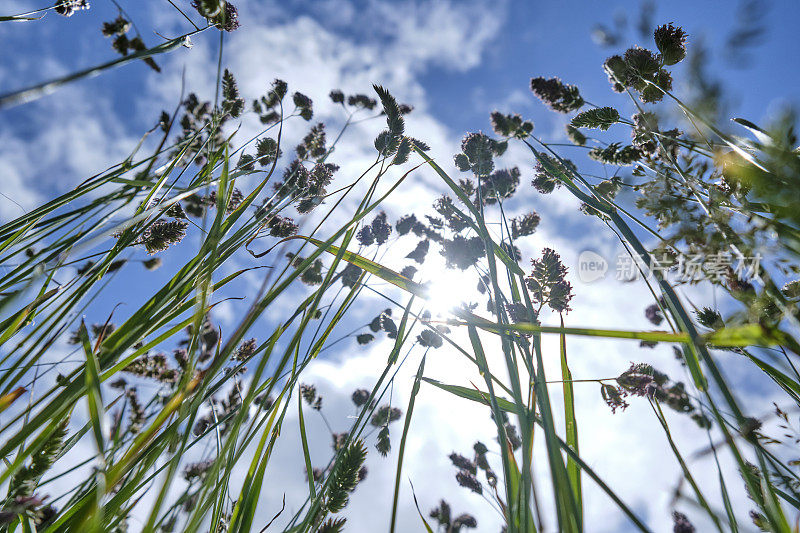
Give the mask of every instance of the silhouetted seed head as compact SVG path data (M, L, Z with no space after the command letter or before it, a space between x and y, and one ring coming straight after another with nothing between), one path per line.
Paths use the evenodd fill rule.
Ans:
M488 451L488 447L487 449L486 445L479 441L477 441L473 446L473 450L474 450L476 454L481 456L486 454Z
M628 84L629 73L627 64L623 58L617 54L606 59L603 65L603 67L608 76L609 81L612 85L614 91L619 93L623 92Z
M700 429L709 429L713 426L711 420L707 417L699 413L695 413L691 415L690 414L690 418L697 424Z
M370 424L374 427L379 427L387 425L400 419L402 415L402 411L398 408L394 408L387 405L383 405L373 415L370 420Z
M324 123L319 123L310 129L308 134L304 137L303 142L296 147L296 151L298 158L302 160L307 159L318 159L322 157L327 153L326 144L326 135Z
M150 255L165 250L171 245L179 243L185 236L188 223L184 221L175 220L171 221L158 220L145 230L141 237L141 241Z
M491 471L486 454L488 450L486 448L482 443L478 442L474 445L475 453L475 460L476 464L479 468L487 473Z
M116 36L112 42L112 49L118 53L124 56L128 54L131 47L130 41L124 33L123 35Z
M511 228L512 238L516 240L517 238L528 236L534 233L540 222L540 218L539 214L533 211L520 217L514 218L512 220Z
M111 273L116 271L123 267L127 262L127 260L123 259L122 260L112 261L114 262L110 263L107 269L107 273Z
M121 15L111 22L104 22L102 28L102 34L107 37L124 34L128 32L131 26L130 22Z
M344 103L344 95L342 91L337 89L335 89L330 91L329 96L330 98L333 103L342 104Z
M254 403L259 406L261 406L264 410L268 410L274 405L275 401L273 397L264 393L262 393L254 398Z
M692 413L695 409L687 393L683 383L679 382L667 387L660 387L655 391L654 396L657 400L665 404L672 409L680 413Z
M556 188L561 186L560 179L549 170L552 168L568 176L576 169L575 165L567 159L563 159L564 163L556 159L545 154L541 154L540 158L544 159L545 163L541 161L537 161L534 169L535 175L532 184L537 191L543 194L549 194Z
M413 251L406 255L406 258L413 260L419 264L423 263L428 252L430 244L429 240L426 239L419 241L417 245Z
M346 518L328 518L319 528L316 533L343 533L346 522Z
M417 271L417 268L413 266L410 265L403 268L400 273L403 276L409 279L413 279L413 278Z
M159 353L153 355L145 354L130 363L123 371L129 373L142 377L153 379L166 383L175 383L181 377L177 370L170 368L165 355Z
M463 138L461 148L463 152L455 156L454 161L457 168L462 171L472 170L475 175L480 176L488 176L494 168L493 157L502 155L507 147L507 142L498 142L481 133L469 133Z
M519 449L522 445L522 441L519 435L516 426L507 421L504 425L505 430L507 439L513 450Z
M197 194L193 194L184 200L184 208L187 213L192 216L197 218L202 217L205 210L205 204L203 198Z
M334 450L337 451L341 449L345 444L349 433L332 433L332 445Z
M103 324L97 323L90 326L91 333L95 338L106 337L110 335L115 331L116 327L113 323Z
M390 435L389 431L388 426L384 426L380 431L377 437L376 448L383 457L387 456L391 449Z
M293 95L293 102L295 105L299 114L303 119L307 121L311 119L313 115L313 104L311 99L307 96L299 92L295 92Z
M520 181L520 170L516 167L509 169L501 169L492 173L487 177L481 179L482 193L483 200L485 204L489 205L493 204L497 201L509 198L515 193Z
M363 226L356 235L357 241L363 246L368 246L372 245L375 241L375 237L372 231L371 226Z
M312 405L317 397L317 392L315 386L306 384L301 384L299 389L302 397L307 404Z
M660 308L658 304L652 304L645 309L645 316L653 325L658 326L663 322L664 318Z
M571 125L578 128L598 128L604 131L609 129L613 125L620 121L620 116L618 111L612 107L603 107L599 108L594 108L580 113L571 119Z
M257 342L255 338L251 338L251 339L244 341L236 350L233 355L232 359L242 362L247 360L251 358L255 353L257 346Z
M187 219L186 213L184 211L180 203L176 202L169 207L164 213L164 215L172 218L179 219Z
M388 314L385 312L380 315L380 324L383 331L387 333L387 337L391 339L396 339L398 331L395 323Z
M655 152L658 147L655 137L659 130L657 117L654 113L644 112L635 114L632 118L634 123L632 130L632 144L644 153L651 155Z
M369 343L373 341L375 337L374 336L374 335L367 333L363 333L365 334L360 334L356 336L357 343L360 345L364 345Z
M225 209L226 214L229 214L236 210L241 203L244 197L240 190L235 188L231 193L231 194ZM215 207L217 203L217 190L213 191L207 196L206 201L208 206Z
M443 248L439 253L445 257L447 267L451 268L455 267L464 270L476 264L480 258L485 257L485 246L483 240L479 237L473 237L467 238L460 235L455 235L453 239L443 241Z
M353 403L354 403L356 407L361 407L367 403L369 399L370 395L370 391L366 389L356 389L352 394L351 399Z
M300 274L301 282L312 286L321 284L323 280L322 271L323 264L321 260L317 259Z
M686 57L686 34L682 28L673 26L670 22L669 24L658 26L654 32L654 37L655 43L661 54L665 65L675 65Z
M446 195L443 195L437 199L433 206L436 211L441 214L448 228L454 232L459 232L469 226L469 223L456 212L452 198Z
M400 236L405 235L411 231L417 220L414 214L402 216L396 223L395 228Z
M460 515L453 520L452 527L452 531L458 531L462 528L477 528L477 520L471 515L465 513Z
M347 263L345 267L341 273L341 281L344 286L353 288L356 284L363 271L360 267L357 266L350 263Z
M456 475L456 479L459 485L468 489L478 494L482 494L483 492L482 486L479 480L470 472L465 470L460 470Z
M649 365L632 363L629 369L615 379L626 395L627 394L638 396L652 395L654 391L649 386L655 382L654 375L654 369Z
M387 222L387 214L382 210L373 220L371 224L372 235L373 235L377 244L380 245L384 244L388 239L392 231L392 227Z
M589 157L601 163L623 166L631 165L642 158L643 154L639 149L631 145L622 147L620 143L610 143L606 148L594 147L588 153Z
M291 218L278 216L273 216L267 224L270 230L270 235L281 238L288 237L297 233L298 227Z
M477 468L474 462L463 456L454 452L449 455L449 457L452 463L455 467L461 470L465 470L473 474L473 475L477 473Z
M162 260L157 257L146 260L143 261L143 264L146 269L150 271L155 270L162 265Z
M753 293L754 291L752 284L745 280L740 279L740 278L733 268L729 267L726 273L726 279L728 287L733 293Z
M680 512L674 511L672 515L673 519L673 533L695 533L695 527L691 524L686 516Z
M542 258L532 260L533 270L531 274L526 280L527 287L532 293L532 300L537 303L545 303L553 310L560 313L570 311L569 303L573 296L571 284L564 279L567 269L560 260L560 256L553 249L545 248L542 252Z
M226 68L222 77L222 93L223 99L222 108L224 112L235 118L241 115L244 110L245 104L244 99L240 97L236 81L232 73Z
M661 68L652 81L654 84L649 84L641 90L641 98L644 103L653 103L661 101L663 99L664 93L670 91L672 88L672 76L665 70Z
M623 410L628 407L628 403L624 399L621 389L608 384L601 384L601 394L604 400L612 409L612 413L616 412L617 408Z
M627 50L624 55L624 60L628 70L629 76L632 75L648 79L655 75L658 71L660 67L659 57L649 50L636 46ZM638 88L636 82L633 82L634 87Z
M740 434L746 439L751 442L756 442L758 435L756 432L760 429L762 425L761 421L755 418L751 417L747 417L741 422L739 430Z
M530 85L531 89L538 98L549 107L555 111L565 113L576 110L583 106L584 102L576 86L565 84L559 79L555 77L547 79L541 77L531 78Z
M351 106L365 109L370 110L374 109L377 104L377 100L363 94L356 94L348 97L347 102L348 105Z
M443 341L440 335L434 331L429 329L424 329L417 337L417 342L423 347L431 347L435 349L439 348L443 345Z
M570 124L566 124L565 128L567 136L572 143L578 146L584 146L587 141L587 137L578 129Z
M519 114L503 114L497 111L493 111L490 117L493 129L496 134L508 138L512 137L522 139L528 138L533 129L533 123L529 121L523 121Z
M382 314L380 314L375 317L372 320L369 325L368 325L371 331L376 332L380 331L382 326L381 325L381 318Z
M193 0L192 5L200 14L207 19L209 23L224 31L230 32L235 30L239 27L238 12L234 5L224 0Z
M214 460L209 460L205 461L193 463L186 466L183 475L185 480L190 481L203 478L208 470L214 465Z
M430 511L429 516L437 521L441 525L445 526L446 528L450 526L451 520L451 507L445 500L441 500L439 506Z
M528 313L526 305L520 302L506 304L506 310L512 323L527 322L529 321Z
M88 0L58 0L53 9L59 14L66 17L70 17L77 11L90 9L90 4Z

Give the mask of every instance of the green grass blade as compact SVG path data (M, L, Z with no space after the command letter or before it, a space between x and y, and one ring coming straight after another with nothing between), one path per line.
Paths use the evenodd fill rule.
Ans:
M566 340L566 334L561 332L560 339L560 354L563 386L565 417L566 443L579 455L578 432L577 422L575 414L574 395L572 377L567 361ZM580 468L572 458L568 458L567 467L567 471L575 497L576 505L578 509L579 524L582 524L583 507L582 502L581 475ZM561 327L564 327L563 317L561 317Z
M424 372L425 360L425 356L423 356L416 375L412 389L406 413L403 431L398 453L398 461L396 471L390 528L390 533L394 533L396 528L397 510L402 469L405 447L416 398L420 387L420 382Z

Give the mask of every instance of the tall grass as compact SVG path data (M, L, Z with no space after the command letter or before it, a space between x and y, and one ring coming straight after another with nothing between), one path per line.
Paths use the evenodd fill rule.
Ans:
M309 495L292 516L280 516L286 531L341 531L346 523L340 514L362 477L365 455L399 448L388 529L396 531L406 445L418 392L428 385L482 406L495 423L501 472L494 471L480 442L472 459L453 454L459 484L488 498L501 512L507 532L534 532L556 523L559 531L592 531L584 518L585 486L595 484L638 531L651 528L580 455L581 413L575 406L569 339L574 335L672 343L692 378L688 387L642 363L611 380L598 379L603 399L616 411L631 401L649 401L690 491L682 493L718 531L737 530L749 519L769 531L791 531L800 500L796 470L726 380L718 357L721 349L747 359L787 394L786 403L800 403L800 376L797 371L798 282L779 288L775 280L797 270L798 217L791 203L800 179L796 142L787 122L771 131L739 119L755 136L749 141L729 134L673 95L670 68L686 55L682 29L662 25L655 33L656 54L636 47L605 62L613 88L628 97L638 112L628 121L615 108L588 105L577 88L555 79L533 78L532 91L556 112L575 113L568 132L578 148L603 165L635 167L632 180L597 180L533 134L533 124L516 115L492 114L496 137L467 134L454 161L463 178L451 176L405 128L405 109L385 88L374 86L376 96L330 93L347 117L331 144L316 126L295 150L296 160L284 166L284 124L313 117L313 102L279 80L247 111L232 74L219 63L217 101L205 103L190 94L173 114L160 117L160 142L144 142L125 160L0 228L0 311L0 431L1 483L7 488L0 523L3 530L123 531L132 512L143 518L142 530L262 530L272 524L255 511L270 487L269 464L288 413L297 408ZM650 278L653 324L665 321L669 331L614 330L567 324L573 291L558 253L545 248L529 268L514 243L536 231L538 213L511 217L505 204L521 185L517 169L495 169L511 142L525 147L537 172L533 187L545 194L561 186L583 203L582 212L600 218ZM306 422L309 411L322 411L321 397L301 379L305 370L350 324L354 303L383 296L401 313L381 313L357 339L365 345L384 332L395 343L373 388L353 395L358 411L346 433L334 435L334 452L324 468L312 464ZM756 272L760 285L729 270L713 282L742 305L739 312L724 318L716 309L691 309L659 262L684 255L729 253L740 260L754 253L768 232L779 248ZM425 310L431 287L414 280L415 271L382 264L377 251L394 230L403 238L419 238L410 259L422 264L430 246L439 250L450 267L474 272L488 303L486 313L465 305L440 318ZM157 255L173 245L183 250L182 263L161 287L145 287L144 303L90 327L83 320L109 292L110 282L137 267L130 253L149 252L145 267L158 268ZM214 28L232 31L230 4L199 1L196 7L207 23L178 38L75 74L0 97L0 107L27 102L75 80L174 49L188 36ZM449 193L434 203L439 218L406 216L391 224L378 208L413 172L430 169ZM376 157L360 176L347 176L331 191L333 150L350 124L361 119L387 122L375 141ZM692 417L712 441L719 486L697 479L670 431L665 406ZM216 293L243 276L261 275L233 330L224 335L209 321ZM444 346L461 354L483 378L482 384L447 383L425 376L426 353ZM421 355L405 414L386 401L398 371L411 354ZM476 526L470 514L454 516L444 500L428 517L420 510L421 528L453 532ZM696 127L689 134L666 129L646 105L663 99ZM41 497L56 463L71 465L64 473L73 489L44 502ZM258 115L265 130L244 141L228 126L245 113ZM589 136L588 129L631 128L634 141L625 146ZM748 517L731 505L730 489L743 482L754 508ZM545 464L553 501L543 503L533 470ZM407 299L398 302L369 284L376 279L401 289ZM144 396L128 380L154 379L159 393ZM257 257L265 268L230 270L242 255ZM741 471L741 481L719 466L718 456L729 455ZM622 187L644 192L630 207L619 200ZM263 319L285 301L293 309L279 321ZM545 353L544 335L559 336L559 353ZM560 360L560 376L545 376L545 359ZM52 359L69 340L71 364ZM546 461L534 461L535 441L543 441ZM675 514L675 529L691 527L685 515ZM272 324L259 340L248 338L264 324ZM89 442L94 452L88 459L77 455ZM55 380L43 377L46 367L61 372ZM402 431L389 429L404 414ZM253 186L245 194L237 181Z

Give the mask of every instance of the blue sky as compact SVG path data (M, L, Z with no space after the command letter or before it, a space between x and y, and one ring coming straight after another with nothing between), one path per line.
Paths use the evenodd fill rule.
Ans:
M248 100L264 93L272 78L281 77L316 100L318 116L334 123L343 119L324 97L331 88L369 92L371 82L385 84L400 100L418 107L408 118L409 133L430 143L438 160L448 163L466 131L490 130L488 115L494 109L519 112L536 123L536 135L559 142L566 119L547 110L528 90L530 76L557 76L580 87L588 101L627 109L624 97L611 92L601 65L605 58L634 44L653 46L636 31L640 2L561 1L443 2L309 1L277 3L252 1L239 4L242 28L225 38L225 57ZM0 172L5 176L2 193L14 201L0 199L0 218L6 221L126 156L162 110L175 107L184 71L188 89L211 97L218 33L209 32L194 38L194 48L156 58L165 71L158 75L143 64L132 64L93 79L81 81L39 101L2 112L0 127ZM794 22L800 19L800 3L770 1L756 4L767 32L746 61L726 58L721 48L737 25L741 2L675 1L658 5L652 23L673 22L687 29L690 47L702 39L711 50L711 71L729 90L731 114L759 122L785 103L797 104L799 42ZM677 465L661 460L667 453L659 427L645 406L633 406L623 415L611 416L595 388L577 389L587 461L612 482L657 531L669 531L670 489L677 478ZM7 52L0 57L0 94L114 58L109 40L100 36L100 24L118 13L111 2L95 0L91 10L66 19L51 14L36 23L0 24L0 41ZM455 449L467 451L475 439L492 440L491 420L433 390L420 395L406 475L413 481L424 512L443 496L479 517L482 531L496 531L497 519L481 499L457 490L446 455ZM544 199L526 188L515 201L515 210L533 207L544 215L541 229L522 250L530 258L549 245L560 251L569 266L587 246L610 255L618 246L599 223L575 212L575 200L557 193ZM648 329L642 310L651 302L644 286L624 286L610 279L577 287L572 324ZM370 384L385 355L386 343L376 342L371 350L355 355L345 343L309 369L309 376L325 394L330 417L346 421L349 391ZM668 346L645 352L632 344L577 339L570 344L576 377L610 377L625 369L631 360L647 360L677 376L682 373ZM379 489L393 480L393 458L383 463L371 457L372 476L353 498L351 531L371 531L382 526L387 497ZM164 254L165 267L151 274L132 267L126 283L115 286L113 297L97 302L88 320L100 320L119 302L126 303L116 312L124 316L142 297L139 286L164 282L183 257L178 247ZM165 1L141 2L122 2L149 45L160 42L152 28L171 38L187 25ZM286 448L277 450L273 476L288 488L290 504L303 494L302 464L297 463L295 425L286 431ZM393 216L428 208L441 189L432 176L423 173L385 207ZM370 143L379 126L370 123L349 133L337 161L347 176L372 156ZM587 512L601 531L628 531L628 524L597 491L588 490ZM471 379L463 364L442 350L427 375L447 382ZM612 27L621 13L629 21L618 46L604 49L591 36L597 23ZM674 432L688 451L703 445L692 423L675 416ZM401 523L409 532L420 527L408 490L401 500ZM507 161L523 168L523 185L530 179L532 162L526 154L511 149ZM235 324L237 306L221 304L216 319L227 329ZM259 278L252 275L219 297L246 295ZM747 392L767 406L772 389L754 382ZM352 316L352 323L368 320L385 306L379 301ZM31 1L6 1L0 8L4 14L39 6ZM709 464L697 464L698 477L713 489L715 471ZM313 452L322 458L330 450L323 426L312 430L322 445ZM746 379L746 367L725 359L733 381ZM712 301L714 292L701 287L690 293L694 302ZM274 514L280 499L273 495L263 501L265 514ZM415 361L399 375L398 383L409 384ZM407 401L407 388L398 384L395 394L401 406ZM393 261L407 252L398 248L386 256ZM745 508L747 500L739 490L734 499ZM287 133L297 140L304 132L300 127ZM676 68L676 86L680 88L681 68Z

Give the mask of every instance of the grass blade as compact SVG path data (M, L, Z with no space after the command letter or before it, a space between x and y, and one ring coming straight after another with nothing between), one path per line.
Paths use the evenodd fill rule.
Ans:
M561 332L560 339L560 354L563 386L565 417L566 443L579 455L578 432L577 423L575 413L573 384L572 381L572 376L567 363L566 340L566 334ZM582 524L582 517L583 513L582 502L581 477L580 469L574 459L569 458L567 464L567 471L575 498L578 513L579 523ZM563 317L561 317L561 327L564 327Z

